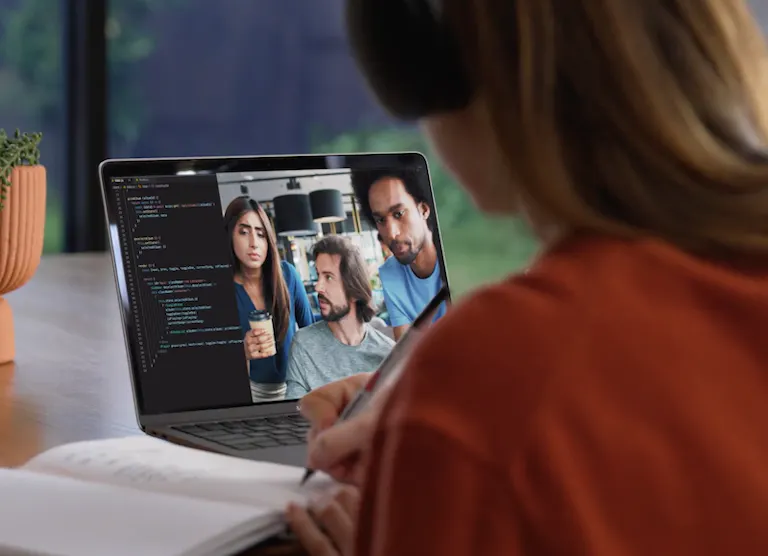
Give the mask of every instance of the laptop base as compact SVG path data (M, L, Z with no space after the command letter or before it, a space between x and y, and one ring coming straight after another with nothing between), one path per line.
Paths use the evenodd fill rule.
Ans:
M306 466L307 456L307 448L306 444L244 450L237 450L187 434L178 431L170 427L156 429L146 429L145 433L172 443L188 447L231 456L241 458L302 467Z

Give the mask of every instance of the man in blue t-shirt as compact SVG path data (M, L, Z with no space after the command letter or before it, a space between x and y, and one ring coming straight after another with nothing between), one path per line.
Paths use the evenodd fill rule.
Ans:
M390 323L394 330L394 336L397 341L431 299L436 295L443 283L437 248L434 241L430 218L431 214L430 197L425 187L420 187L420 177L424 182L428 177L417 175L416 171L353 170L352 184L363 213L378 231L380 241L393 253L379 269L379 273ZM435 316L435 321L443 316L447 307L443 303Z

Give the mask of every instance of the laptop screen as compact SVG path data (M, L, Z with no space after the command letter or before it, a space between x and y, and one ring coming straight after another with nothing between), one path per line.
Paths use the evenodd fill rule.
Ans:
M355 373L374 370L445 281L445 268L430 183L425 163L399 164L328 167L327 158L315 168L290 168L288 157L280 168L226 171L179 170L173 173L142 172L140 163L133 162L132 175L119 172L102 177L139 410L143 415L235 407L295 400L324 384ZM437 320L446 312L443 305L434 316Z

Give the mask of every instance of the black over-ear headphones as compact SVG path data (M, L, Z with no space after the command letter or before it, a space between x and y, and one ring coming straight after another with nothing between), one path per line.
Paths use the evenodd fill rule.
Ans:
M450 30L444 14L442 0L346 0L346 14L348 34L354 55L367 81L381 104L396 117L409 120L466 107L474 90L462 60L457 35Z

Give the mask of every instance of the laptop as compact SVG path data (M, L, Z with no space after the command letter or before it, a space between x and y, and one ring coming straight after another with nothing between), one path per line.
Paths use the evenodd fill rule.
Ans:
M328 302L313 291L318 279L311 246L325 235L341 234L357 245L369 266L372 304L377 312L369 324L394 341L407 325L408 311L419 311L440 288L448 283L427 159L417 152L383 153L139 159L112 159L101 162L99 174L138 425L144 433L179 444L239 457L295 465L305 464L308 423L299 413L300 396L291 393L286 370L291 341L302 328L328 319ZM268 220L260 235L267 252L244 251L235 234L253 214ZM266 325L275 349L255 352L244 341L250 329ZM279 304L272 285L277 267L284 279L291 302ZM434 272L417 276L412 269L436 259ZM432 233L422 235L419 217ZM380 269L387 269L387 280L381 280ZM368 196L362 203L355 191ZM260 275L262 287L254 289Z

